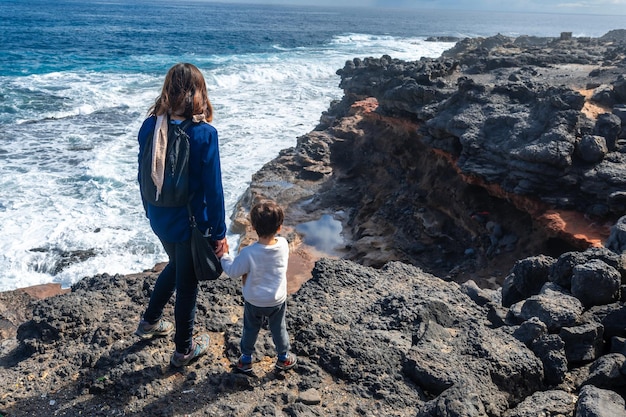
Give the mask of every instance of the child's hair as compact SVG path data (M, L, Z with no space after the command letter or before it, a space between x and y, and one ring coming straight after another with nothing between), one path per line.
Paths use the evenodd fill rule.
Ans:
M192 64L188 63L178 63L169 70L165 78L161 93L150 110L148 114L159 115L169 113L189 119L194 115L203 114L207 122L212 122L213 109L208 97L205 80L202 74L198 68Z
M250 219L253 227L259 237L267 237L276 233L282 224L284 219L284 213L281 207L275 202L271 200L262 200L253 206L250 212Z

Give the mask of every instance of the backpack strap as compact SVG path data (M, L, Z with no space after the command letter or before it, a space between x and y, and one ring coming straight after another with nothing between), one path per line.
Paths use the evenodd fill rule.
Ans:
M191 229L197 226L197 224L191 208L191 202L193 198L193 194L191 194L187 203L187 208L189 219ZM186 130L190 125L194 123L192 119L185 119L185 120L181 122L178 126L181 130L186 131Z
M177 125L181 130L186 131L187 128L192 124L193 124L193 120L191 119L186 119L181 122L181 123Z

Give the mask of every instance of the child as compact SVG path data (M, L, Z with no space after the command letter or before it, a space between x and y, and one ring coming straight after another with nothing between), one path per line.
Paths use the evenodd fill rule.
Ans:
M237 257L233 259L228 253L221 258L222 266L227 275L234 278L242 275L242 290L245 303L244 310L244 324L240 347L242 353L237 363L237 370L246 373L252 372L252 357L255 345L264 317L268 318L269 326L278 356L275 367L280 370L288 370L296 365L297 357L288 351L290 347L285 320L287 291L287 282L286 275L289 253L288 243L284 237L275 236L281 229L284 217L282 208L272 200L264 200L253 206L250 212L251 223L258 236L258 241L242 249Z

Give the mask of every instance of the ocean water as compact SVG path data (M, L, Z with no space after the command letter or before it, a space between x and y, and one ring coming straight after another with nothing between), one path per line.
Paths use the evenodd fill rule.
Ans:
M0 0L0 291L56 281L66 287L89 275L139 272L167 258L144 216L136 182L137 130L159 92L165 73L175 62L188 61L198 66L205 76L215 112L214 124L219 131L227 211L231 213L254 173L282 149L296 145L296 138L312 130L331 101L342 97L336 72L349 58L386 55L407 60L438 56L453 43L425 41L428 36L465 36L518 35L559 36L561 31L571 31L576 36L598 36L622 26L620 16L592 16L426 11L415 11L238 5L200 1L120 0L101 1L57 0Z

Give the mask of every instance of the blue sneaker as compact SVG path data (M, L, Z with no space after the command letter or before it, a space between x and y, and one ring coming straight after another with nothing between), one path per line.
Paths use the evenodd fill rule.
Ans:
M244 355L241 355L238 360L236 364L236 370L243 373L248 374L248 373L252 372L252 360L250 357L250 361L244 361Z
M293 368L297 363L297 359L296 355L292 353L287 353L282 361L280 357L276 360L275 366L278 370L285 371Z
M209 347L210 339L209 334L202 334L193 338L192 346L187 354L183 354L176 351L173 354L170 361L171 365L178 368L188 365L192 360L206 353Z
M135 333L138 336L143 339L149 339L153 337L162 337L171 334L174 329L174 325L170 322L162 319L160 319L157 323L151 324L144 320L141 320Z

